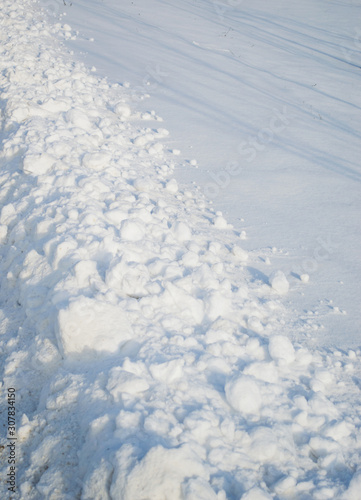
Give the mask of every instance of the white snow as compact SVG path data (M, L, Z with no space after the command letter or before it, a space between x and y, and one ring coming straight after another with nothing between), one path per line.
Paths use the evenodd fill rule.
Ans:
M183 1L123 2L4 0L0 7L0 107L1 111L0 194L0 318L2 453L0 495L3 499L176 500L358 499L360 484L360 347L355 336L355 320L319 286L320 276L344 277L348 287L351 271L357 279L358 268L344 273L346 255L354 265L356 253L338 245L336 235L349 246L356 218L357 173L352 163L355 152L357 96L351 94L357 71L358 45L338 56L336 43L351 44L344 18L340 17L339 31L332 31L335 14L324 17L323 0L294 6L280 0L274 9L261 0L249 6L241 2ZM323 149L306 140L319 129L321 143L331 133L334 150L320 162L331 166L324 181L333 194L347 185L346 177L339 184L333 173L343 171L356 182L345 196L349 201L339 219L332 210L334 230L325 238L312 229L314 205L308 205L321 183L321 171L315 172L316 187L302 180L316 155L320 160ZM10 431L7 396L9 388L16 388L16 493L8 489ZM228 157L230 133L237 123L247 136L237 144L237 161ZM302 106L292 89L310 87L317 75L317 89ZM296 177L287 165L290 150L306 160ZM119 59L122 79L105 78L106 64ZM275 223L268 231L266 225L280 212L287 237L283 242ZM302 295L318 293L319 306L303 308ZM306 224L318 243L310 257L305 229ZM337 122L326 104L330 94L337 112L349 109ZM151 100L157 99L168 129L158 127L160 119ZM332 7L351 18L357 5ZM103 62L103 76L92 68L91 57ZM321 311L334 320L331 330L322 325ZM339 346L321 339L339 332ZM148 54L156 47L156 57L167 65L159 66ZM295 235L300 218L305 221L301 235ZM259 127L263 108L270 119ZM275 93L263 82L272 76ZM338 153L348 138L344 160ZM206 199L225 192L223 201ZM306 212L297 213L296 197ZM205 179L205 164L214 172ZM330 272L330 256L338 268ZM260 176L259 159L266 162ZM254 223L262 214L266 223ZM349 219L348 229L338 225ZM325 187L320 196L330 198ZM88 55L78 53L82 44ZM328 74L316 70L319 63Z

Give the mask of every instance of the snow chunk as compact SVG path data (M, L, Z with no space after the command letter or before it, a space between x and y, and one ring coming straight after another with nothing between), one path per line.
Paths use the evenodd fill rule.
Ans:
M214 491L210 485L209 482L204 479L200 478L195 478L197 479L191 478L183 488L184 500L219 500L219 497Z
M176 380L180 378L183 374L184 360L173 360L166 362L158 364L154 364L150 366L149 370L153 377L158 380L167 383L171 383Z
M119 261L114 261L106 273L106 282L107 286L115 290L117 290L129 296L138 298L147 295L146 285L150 279L148 268L145 265L136 263L129 263L124 260Z
M178 192L178 184L176 180L174 179L172 179L167 182L166 186L165 186L167 191L174 194Z
M8 230L6 225L2 224L0 224L0 244L3 244L5 242Z
M224 296L221 291L215 290L209 294L209 295L205 300L205 305L208 317L211 321L215 321L219 317L224 317L230 312L231 308L231 303L230 299Z
M343 499L341 500L359 500L360 496L361 486L361 467L359 467L359 468L354 474L349 484L347 491L345 491L341 498Z
M87 297L80 297L69 304L68 308L59 310L56 327L56 334L59 348L64 356L86 356L94 357L98 353L115 353L124 342L132 338L132 330L125 312L120 306L98 301Z
M30 154L26 156L23 161L23 169L24 173L28 174L37 175L43 175L49 171L56 161L55 157L45 152L40 154Z
M324 432L325 436L329 437L338 442L341 442L352 433L354 429L353 425L345 421L342 421L338 422L334 422L328 426Z
M273 497L269 494L263 490L257 487L254 487L243 495L242 494L241 500L272 500Z
M273 429L262 426L256 428L251 435L252 442L249 448L249 453L252 458L256 461L263 463L272 460L276 454L277 450L277 439Z
M136 395L145 391L149 389L149 385L147 381L140 377L134 374L127 371L123 370L119 367L116 367L111 370L108 382L106 387L114 399L115 403L121 401L121 397L122 393L128 393L126 394Z
M178 221L174 226L174 232L177 240L181 242L183 241L187 241L191 240L192 236L192 234L191 230L187 224L181 221Z
M185 445L181 447L173 449L166 449L160 445L151 448L144 458L134 466L134 458L131 445L124 445L116 455L115 470L110 490L110 495L113 500L128 500L161 499L184 500L181 487L185 478L194 477L208 478L201 463L195 456L190 447Z
M111 159L111 155L105 152L99 152L95 153L86 153L83 158L82 161L83 166L84 166L93 170L101 170L109 163Z
M273 362L269 363L265 362L254 362L246 367L243 372L247 375L250 375L256 378L265 382L272 383L278 383L278 370Z
M153 188L154 190L154 185L150 178L148 177L139 177L134 180L134 181L133 185L136 190L142 192L150 192Z
M144 226L138 222L136 221L127 219L122 222L120 231L120 235L122 239L130 241L137 241L141 240L144 236L145 231L144 230Z
M251 414L257 414L262 404L261 394L257 383L249 377L245 376L242 376L235 379L228 381L225 386L225 392L227 401L233 409L242 413Z
M282 335L276 335L270 338L268 347L271 358L279 364L282 365L292 363L295 359L295 351L293 346L290 340L286 337Z
M70 123L71 123L75 126L87 131L91 130L92 126L92 124L89 118L84 112L79 109L77 109L73 108L66 113L66 120Z
M6 233L7 231L7 225L11 223L17 216L16 210L13 204L11 203L10 203L6 205L1 209L0 221L2 225L6 228Z
M234 247L233 245L232 251L233 255L240 261L243 262L248 260L248 252L243 249L237 245L235 245Z
M271 274L269 281L270 284L273 289L280 294L283 295L287 293L289 289L289 283L285 275L282 271L278 270Z

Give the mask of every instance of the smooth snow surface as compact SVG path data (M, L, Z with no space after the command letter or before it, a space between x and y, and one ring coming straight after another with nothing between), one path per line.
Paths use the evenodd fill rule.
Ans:
M68 45L114 82L131 82L131 98L139 110L155 109L166 122L171 134L170 146L182 152L175 172L179 181L190 183L195 180L202 191L238 230L246 230L249 239L244 243L246 249L258 253L260 270L268 275L269 269L261 260L265 254L290 279L290 305L300 314L318 314L325 329L313 334L316 344L352 348L360 346L361 270L360 250L361 242L361 97L360 88L361 54L361 5L356 1L331 2L327 0L251 0L125 0L76 0L58 10L81 35ZM308 292L303 296L300 276L309 274Z
M91 10L96 2L65 6L55 1L43 2L51 17L34 0L3 0L0 9L0 99L1 113L0 200L0 290L1 414L6 429L7 388L16 388L16 494L8 490L7 434L1 435L1 498L32 500L198 500L333 499L358 500L361 482L360 347L314 347L312 337L322 330L318 313L299 314L285 302L292 289L276 248L250 250L246 227L228 219L204 197L204 189L182 183L180 172L185 164L179 149L185 136L175 134L144 97L145 90L108 80L87 67L64 45L77 36L60 14L65 7ZM212 12L220 20L225 11L213 2L185 2L181 11L194 29L202 13L206 27ZM177 38L177 24L170 14L167 32L158 27L159 42L168 50L171 35ZM298 291L307 294L311 270L303 269L297 275ZM154 23L142 33L136 30L131 35L146 48ZM281 104L270 126L280 128L286 119ZM162 21L179 3L165 2ZM189 157L188 172L196 172L197 158ZM112 17L99 17L99 26L110 26ZM122 11L124 31L133 21ZM98 8L109 9L110 2L98 3ZM219 155L228 151L218 142ZM242 5L232 1L232 12ZM270 148L268 160L273 166L273 154ZM354 77L350 69L345 85ZM356 189L348 197L350 206Z

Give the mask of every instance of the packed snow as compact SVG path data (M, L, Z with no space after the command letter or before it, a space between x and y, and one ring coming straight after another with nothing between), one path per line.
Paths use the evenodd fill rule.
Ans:
M276 251L249 251L246 228L229 221L222 211L209 201L202 188L183 182L176 174L184 161L173 133L154 109L145 109L144 89L133 89L129 82L115 82L100 75L66 47L78 37L55 1L3 0L0 7L1 208L0 215L0 290L1 412L4 431L1 437L1 498L32 500L206 500L329 499L358 500L361 486L360 348L315 347L310 339L320 328L317 314L306 319L285 301L290 291L289 276L271 260ZM9 434L8 391L16 390L16 436ZM10 480L10 445L16 450L15 481ZM299 275L298 284L307 295L309 275L305 270ZM218 17L214 2L194 2L194 8L210 5ZM192 157L186 163L196 171L197 160ZM241 3L225 2L227 8Z

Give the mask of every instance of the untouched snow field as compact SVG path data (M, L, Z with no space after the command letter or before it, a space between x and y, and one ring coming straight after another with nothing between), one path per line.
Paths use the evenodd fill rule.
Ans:
M329 499L358 500L361 487L360 349L354 331L337 346L314 347L311 337L324 334L317 309L298 315L286 302L308 294L314 274L300 265L291 276L284 267L293 261L275 247L270 232L261 237L269 237L264 249L250 250L261 224L252 223L251 232L233 213L231 225L217 208L244 196L243 203L250 203L252 174L246 175L244 189L235 196L232 190L243 174L233 172L226 190L217 184L214 150L227 162L230 148L224 144L230 117L224 116L219 142L211 134L198 141L209 140L209 179L198 187L179 181L184 174L205 180L206 148L199 145L201 167L196 170L198 154L178 154L178 148L197 138L197 125L179 118L178 129L169 126L177 114L162 122L160 111L144 96L154 80L133 86L129 77L106 79L68 51L65 44L80 44L74 32L60 15L65 7L54 0L42 3L52 14L50 18L34 0L3 0L0 7L0 105L1 109L0 198L0 341L2 380L1 391L1 498L32 500L42 499L123 500L206 500ZM354 260L358 250L348 242L355 241L358 175L354 165L356 142L348 141L344 154L340 154L343 137L355 134L357 102L351 101L347 124L336 126L329 114L323 133L342 128L344 136L331 142L349 167L345 179L333 176L337 164L330 164L329 182L336 187L349 180L348 206L337 221L347 216L355 232L334 232L345 241ZM273 139L259 155L271 165L266 172L254 168L261 184L285 175L288 189L296 189L290 168L280 162L281 139ZM222 24L222 16L241 7L239 2L224 3L186 2L185 19L204 15L205 27L212 11ZM280 101L273 116L273 100L265 89L261 108L269 96L269 128L276 137L289 117ZM284 213L296 192L288 191L287 204L279 187L273 184L272 191ZM255 123L250 132L240 110L234 109L235 118L244 120L245 134L257 135L264 125ZM212 195L208 182L216 185L225 200L208 203ZM304 152L307 173L311 168L311 154L300 140L297 147ZM212 37L192 42L193 49L204 51ZM153 98L162 101L161 66ZM252 202L265 204L257 212L276 210L264 197ZM9 419L14 405L7 402L15 391L16 426ZM356 78L356 65L351 63L344 85ZM160 28L159 41L167 51L169 37ZM149 43L135 29L133 36L146 47ZM312 197L307 180L297 188ZM123 10L124 30L134 21ZM94 7L96 2L78 3L74 8ZM252 81L248 72L250 93L262 80ZM319 268L330 261L312 256ZM348 317L334 306L333 315L343 319ZM99 27L110 26L111 11L107 23L99 16ZM9 461L15 453L17 462L12 473ZM167 29L178 38L176 22ZM297 234L290 224L289 242ZM112 56L103 46L103 60ZM354 290L357 296L357 271L355 267ZM172 2L163 2L164 8L175 8ZM322 196L329 196L327 179ZM296 144L287 138L289 150ZM111 3L103 2L105 14Z

